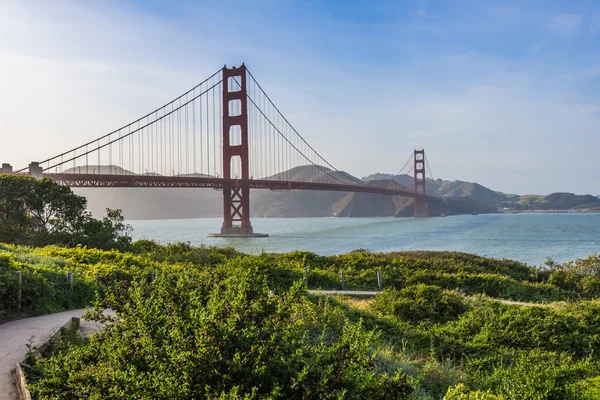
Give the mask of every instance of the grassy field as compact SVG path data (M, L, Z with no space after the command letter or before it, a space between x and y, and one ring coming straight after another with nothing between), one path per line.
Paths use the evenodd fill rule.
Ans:
M360 250L338 256L321 256L306 252L248 255L233 250L177 244L162 246L144 240L133 245L131 252L55 247L31 248L6 245L0 246L0 318L9 319L91 305L115 310L119 318L107 320L107 328L85 341L67 339L49 356L34 362L28 372L36 398L166 398L257 399L262 398L505 399L600 399L600 301L600 259L597 255L561 265L550 262L543 270L508 260L499 260L452 252L410 252L379 254ZM383 275L384 291L374 298L326 297L309 295L304 284L306 277L310 289L338 289L340 270L345 272L347 289L377 290L377 270ZM21 308L16 302L15 271L22 271ZM106 318L97 310L88 317L101 320ZM75 276L72 286L65 278L69 270Z

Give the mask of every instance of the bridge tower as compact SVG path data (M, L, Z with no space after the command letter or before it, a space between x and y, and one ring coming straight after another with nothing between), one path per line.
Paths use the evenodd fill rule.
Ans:
M211 234L210 236L252 237L269 235L254 233L250 220L249 187L248 181L249 177L248 115L247 100L247 77L246 68L244 64L239 67L228 68L224 66L222 72L222 133L223 141L222 145L223 163L223 196L224 218L220 234ZM237 162L237 157L241 166L241 179L232 176L232 161ZM239 114L234 114L234 110L240 110Z
M420 150L415 149L413 158L414 162L414 191L426 195L426 187L425 164L425 153L424 149ZM415 198L415 202L414 217L424 217L428 216L428 203L426 198Z

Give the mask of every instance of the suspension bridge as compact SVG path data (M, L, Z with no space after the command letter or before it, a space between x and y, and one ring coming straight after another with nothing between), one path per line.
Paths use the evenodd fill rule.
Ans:
M71 187L127 187L212 188L223 192L223 222L220 233L213 236L267 236L254 232L250 218L250 189L288 190L320 190L370 193L415 198L414 215L420 217L428 216L428 203L439 199L426 194L426 158L424 150L415 150L403 168L412 163L414 187L381 187L370 185L336 168L314 149L283 115L244 64L239 67L224 67L182 95L131 123L86 143L39 162L34 162L15 173L32 175L37 178L45 177ZM10 164L3 164L0 173L13 173Z

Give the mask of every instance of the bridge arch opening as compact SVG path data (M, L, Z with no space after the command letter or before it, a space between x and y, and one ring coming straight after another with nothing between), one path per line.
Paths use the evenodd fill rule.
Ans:
M233 99L235 100L230 100L228 103L228 115L229 117L233 117L240 116L242 113L241 100L239 99Z
M240 78L236 79L236 77L228 77L227 80L227 89L229 93L232 93L242 91L241 82L239 82Z
M241 126L239 125L234 125L230 127L229 138L230 146L238 146L242 144L242 135Z
M231 174L231 178L236 179L241 179L242 177L242 161L241 156L237 155L231 157L230 162Z

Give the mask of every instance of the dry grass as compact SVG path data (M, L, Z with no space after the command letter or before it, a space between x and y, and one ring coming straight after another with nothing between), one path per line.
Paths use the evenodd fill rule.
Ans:
M371 304L375 301L374 297L366 298L349 297L345 296L340 296L340 300L349 307L353 308L360 311L368 311Z

